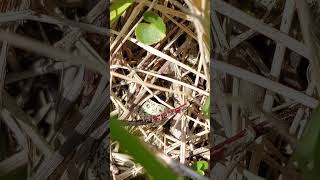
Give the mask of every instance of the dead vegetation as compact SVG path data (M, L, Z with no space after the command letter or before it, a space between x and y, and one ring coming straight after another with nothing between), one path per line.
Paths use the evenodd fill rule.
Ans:
M311 5L317 1L310 2L289 0L279 1L268 0L266 1L254 0L246 2L231 0L227 2L222 0L214 0L211 7L212 55L211 72L212 90L213 102L211 109L212 131L211 167L210 178L218 179L303 179L300 171L293 165L291 157L311 112L319 104L316 91L319 85L318 47L314 44L318 30L316 23L317 6Z
M111 115L116 115L124 122L138 122L143 125L127 127L129 131L151 146L160 153L163 161L167 155L180 164L171 162L168 159L164 161L176 170L182 165L188 166L199 160L209 161L209 148L208 137L210 129L209 119L204 116L201 110L204 103L209 95L209 79L210 75L209 68L209 50L208 33L204 19L207 8L205 1L174 1L168 0L151 1L137 0L111 28L110 54L111 58L110 73L112 81L111 90L112 110ZM134 29L141 20L142 13L149 10L155 12L161 16L167 27L167 33L163 40L151 46L138 42L134 34ZM133 159L125 154L117 142L111 142L111 173L115 179L129 179L144 173L143 168L135 163ZM175 114L169 114L170 110L178 107L188 102L187 107ZM143 118L144 113L153 116L156 122L155 127L146 121L153 118ZM182 169L178 173L183 176L187 171ZM163 113L160 117L156 115Z
M108 24L107 1L103 0L85 1L80 0L69 3L70 1L49 1L17 0L1 0L0 5L0 21L1 25L0 38L1 42L0 69L0 88L1 114L0 131L1 135L0 146L0 178L11 178L18 176L23 179L109 179L107 168L107 127L109 96L107 92L109 81L107 74L108 44Z

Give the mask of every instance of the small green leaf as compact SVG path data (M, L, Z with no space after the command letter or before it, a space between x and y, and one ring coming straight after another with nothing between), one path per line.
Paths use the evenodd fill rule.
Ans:
M293 161L295 161L298 163L298 167L301 169L307 180L317 180L320 175L320 140L320 106L317 107L317 108L312 111L311 117L305 129L302 137L299 141L295 151L292 157Z
M127 9L128 8L132 5L134 1L132 0L116 0L112 2L111 1L110 10L110 22L111 26Z
M204 176L205 174L203 170L197 169L199 170L196 170L197 173Z
M156 14L153 12L147 11L149 12L145 12L143 16L144 16L144 20L147 22L154 24L160 31L164 33L166 32L166 28L165 24L161 18L161 17Z
M197 161L196 164L196 170L202 170L203 166L203 165L204 164L199 161Z
M201 161L197 161L203 164L202 169L203 170L207 170L209 167L208 162L203 160L199 160Z
M145 22L139 23L135 30L135 34L138 40L143 43L149 45L156 43L162 40L166 35L166 26L161 17L156 14L153 12L145 12L143 16Z
M203 112L205 116L209 117L210 113L210 95L206 100L202 108L202 112Z
M205 174L205 172L204 171L208 169L209 165L207 164L209 163L203 160L199 160L201 161L198 161L194 163L192 164L194 165L192 165L194 169L195 169L197 173L204 176Z
M204 161L205 160L201 160L196 162L195 163L194 165L196 166L194 166L195 170L207 170L208 168L208 162Z

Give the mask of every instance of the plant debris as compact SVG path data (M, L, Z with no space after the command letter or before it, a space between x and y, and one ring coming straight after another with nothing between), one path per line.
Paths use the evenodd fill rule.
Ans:
M0 143L0 178L5 177L13 178L10 174L19 173L23 179L110 179L106 166L109 160L108 155L108 143L102 139L107 139L109 109L109 94L106 93L109 88L109 79L107 75L108 61L108 39L109 25L107 9L107 1L103 0L84 1L80 0L47 1L15 0L0 1L0 18L1 28L0 32L1 50L0 94L1 108L0 112L1 116L0 127L1 136Z
M303 133L306 125L310 118L310 112L318 106L318 77L319 71L318 60L317 27L311 23L317 23L316 17L318 5L316 1L305 3L305 1L276 1L270 0L264 1L254 0L246 2L215 0L211 3L212 59L211 66L212 95L211 113L211 136L210 143L213 145L211 149L210 178L218 179L304 179L305 175L296 165L293 155Z
M194 177L187 173L196 170L185 170L185 166L191 167L195 162L202 160L209 162L209 129L210 125L209 118L201 111L209 95L210 86L208 30L203 19L208 16L208 4L203 0L199 10L193 3L186 1L169 1L137 1L131 6L126 11L111 27L111 39L110 54L111 58L110 73L112 81L111 90L112 110L111 115L117 116L125 124L129 132L145 142L157 152L167 156L173 160L164 162L181 176ZM111 173L115 179L130 179L146 173L142 167L134 162L132 158L126 155L120 144L112 141L111 150ZM149 11L155 13L164 21L166 29L166 37L151 45L147 45L137 40L134 31L137 26L143 19L143 15ZM208 177L208 171L204 175Z

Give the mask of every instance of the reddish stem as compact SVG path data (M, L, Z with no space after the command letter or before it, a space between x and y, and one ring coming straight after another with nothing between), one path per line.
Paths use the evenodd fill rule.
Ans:
M210 152L212 156L211 160L215 161L219 160L224 159L225 155L226 146L229 145L231 145L245 136L248 130L246 128L235 135L218 144L211 148ZM256 134L255 139L266 133L266 125L267 125L271 122L265 121L253 126L253 130L254 130Z

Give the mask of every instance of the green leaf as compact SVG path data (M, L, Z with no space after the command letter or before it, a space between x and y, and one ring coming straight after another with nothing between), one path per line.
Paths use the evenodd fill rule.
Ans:
M292 157L294 161L298 162L298 166L302 171L306 178L310 180L315 180L319 178L317 177L320 177L320 142L320 106L314 110L301 138Z
M112 25L126 10L133 4L134 0L116 0L112 2L111 1L110 10L110 24Z
M196 170L197 173L204 176L205 174L203 170L197 169L199 170Z
M208 169L209 165L207 164L209 163L203 160L199 160L201 161L194 162L192 166L193 166L193 167L196 171L197 173L204 176L205 174L205 172L204 171Z
M115 141L118 141L122 147L126 150L127 150L128 154L132 156L136 161L138 163L142 165L151 177L155 180L161 180L165 179L172 180L177 180L178 176L175 175L173 171L166 167L158 161L154 155L142 144L138 138L132 135L127 131L123 128L123 124L115 117L111 117L110 119L111 139Z
M194 167L195 170L207 170L209 165L207 164L209 163L203 160L201 160L196 162L195 162L193 167Z
M203 160L202 160L198 161L198 162L203 164L202 169L203 170L207 170L209 167L208 162Z
M203 166L203 165L204 164L199 161L197 161L196 164L196 170L202 170Z
M156 43L162 40L166 35L166 26L161 17L156 14L153 12L145 12L143 16L145 22L143 22L139 23L135 30L135 34L138 40L143 43L149 45Z
M156 13L149 11L147 12L145 12L143 16L145 21L150 23L156 26L160 31L164 33L166 32L166 28L165 24L161 18L161 17L156 14Z
M210 95L206 100L202 108L202 112L203 112L205 116L209 117L210 113Z

